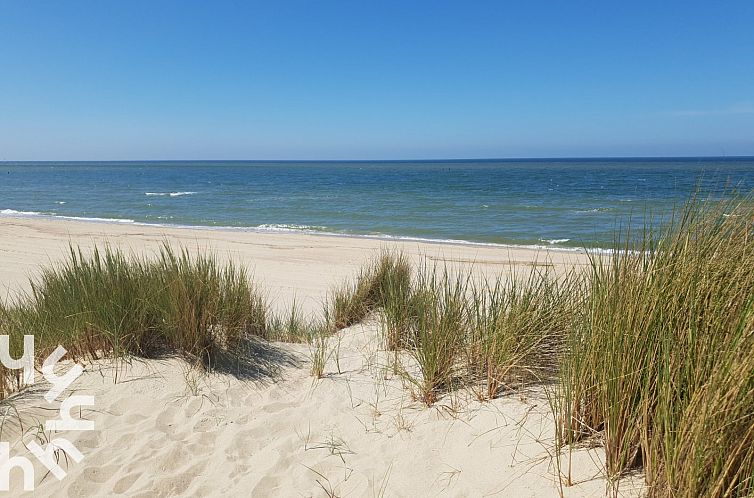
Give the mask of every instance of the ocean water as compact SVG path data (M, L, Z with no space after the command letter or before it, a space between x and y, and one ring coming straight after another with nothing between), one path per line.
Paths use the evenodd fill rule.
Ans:
M683 203L697 187L706 192L717 192L733 186L744 192L754 189L754 158L639 159L334 162L173 161L167 162L0 162L0 215L76 218L103 222L218 227L248 230L310 232L493 244L545 246L563 248L610 247L617 226L642 224L647 213L658 216Z

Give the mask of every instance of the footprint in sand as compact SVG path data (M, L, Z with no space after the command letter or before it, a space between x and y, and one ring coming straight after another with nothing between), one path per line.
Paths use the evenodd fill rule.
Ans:
M183 496L196 478L200 476L206 467L206 462L200 462L177 474L165 478L159 479L155 482L155 491L158 496Z
M279 489L281 485L279 477L273 476L263 476L257 484L253 489L250 496L271 496L275 494L274 492Z
M196 423L193 427L193 432L209 432L218 429L218 422L216 419L208 417L204 417Z
M132 401L130 398L124 398L116 401L104 408L104 412L112 415L118 417L128 412L133 410Z
M147 417L143 415L136 413L132 414L131 414L124 418L124 421L129 425L134 425L142 422L147 419Z
M181 429L186 427L181 423L177 423L176 420L183 420L183 415L178 413L179 409L173 406L168 406L155 420L155 428L159 431L170 436L176 436Z
M251 468L250 466L242 464L237 464L233 469L233 470L229 475L229 479L234 479L240 476L244 476L248 475Z
M139 478L140 473L135 472L122 477L113 485L112 492L116 494L122 494L127 492Z
M91 466L83 470L82 474L83 478L89 481L97 483L104 483L106 482L115 476L120 467L116 465L103 466L105 467Z
M300 406L299 404L291 402L275 402L273 403L267 404L262 407L261 411L268 414L274 415L287 410L296 408Z
M146 446L153 449L157 449L164 448L167 443L169 442L168 438L166 434L158 434L147 442Z
M187 463L192 461L195 456L183 443L178 445L174 445L167 453L160 457L160 461L156 464L158 469L168 471L172 471L183 466Z
M70 484L67 488L67 493L61 493L62 496L97 496L101 495L101 484L94 482L81 479L77 479Z
M94 431L95 432L85 432L76 440L75 444L83 453L85 449L91 449L101 447L103 442L103 438L98 432Z
M250 456L260 451L270 444L272 437L267 427L258 427L253 429L244 430L235 434L232 441L225 450L226 457L237 458L243 456Z
M186 473L173 477L163 478L156 481L153 489L154 493L154 496L183 496L196 476Z
M207 448L212 448L217 438L217 437L214 433L208 432L204 432L202 433L198 433L196 436L191 438L192 442L192 449L195 444L206 449L203 450L206 454Z

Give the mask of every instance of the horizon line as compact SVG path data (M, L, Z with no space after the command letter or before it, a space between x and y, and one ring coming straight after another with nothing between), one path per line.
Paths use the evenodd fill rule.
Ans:
M450 158L391 159L210 159L206 158L198 159L62 159L25 159L21 160L9 159L0 159L0 164L7 163L91 163L102 162L117 163L140 162L242 162L275 163L331 162L338 163L386 162L461 162L474 161L483 162L546 161L610 160L707 160L711 159L718 160L727 160L754 159L754 155L701 155L677 156L673 155L663 156L626 156L563 156L539 157L535 156L513 157L484 157Z

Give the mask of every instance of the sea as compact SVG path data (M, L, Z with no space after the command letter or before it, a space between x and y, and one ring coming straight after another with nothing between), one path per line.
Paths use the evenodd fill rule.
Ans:
M754 157L739 158L670 158L384 161L149 161L106 162L0 162L0 218L17 216L84 220L90 222L163 225L266 232L288 232L478 244L533 246L566 250L609 249L620 230L654 221L681 207L696 191L706 199L736 190L745 194L754 190Z

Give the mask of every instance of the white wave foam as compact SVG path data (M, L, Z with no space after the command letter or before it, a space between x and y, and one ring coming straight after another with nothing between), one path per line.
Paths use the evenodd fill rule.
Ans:
M51 217L58 219L75 220L80 221L113 223L134 224L136 220L130 219L110 218L88 217L64 216L60 215L52 215Z
M602 207L600 208L596 208L584 210L576 210L575 213L582 213L580 214L587 213L592 213L607 212L612 211L612 208L608 208Z
M310 231L321 232L326 230L326 227L320 226L303 225L295 224L262 224L252 228L265 231Z
M43 214L39 212L27 211L19 211L11 209L4 209L0 210L0 214L10 216L36 216Z
M394 240L435 244L445 244L479 246L514 249L520 248L561 252L570 252L604 254L610 255L615 253L614 249L604 248L593 248L571 247L545 245L484 242L471 241L459 239L438 239L410 236L405 236L382 234L357 234L325 231L326 227L316 227L324 230L308 230L288 228L283 227L297 226L301 227L306 225L265 224L254 227L196 225L161 224L137 222L136 225L156 226L205 230L266 232L273 231L293 233L306 233L317 236L373 239L380 240Z
M95 217L83 217L58 215L54 212L46 213L30 211L21 211L10 209L0 210L0 215L18 217L36 217L62 219L71 220L95 222L118 223L127 223L131 224L136 222L132 219L107 218Z
M541 242L545 242L552 245L554 244L558 244L567 242L571 240L572 239L565 238L561 238L563 239L540 239Z
M146 197L147 196L166 196L175 197L189 195L193 195L197 193L198 192L192 191L186 191L184 192L145 192Z
M66 201L55 201L55 203L61 205L66 204Z

